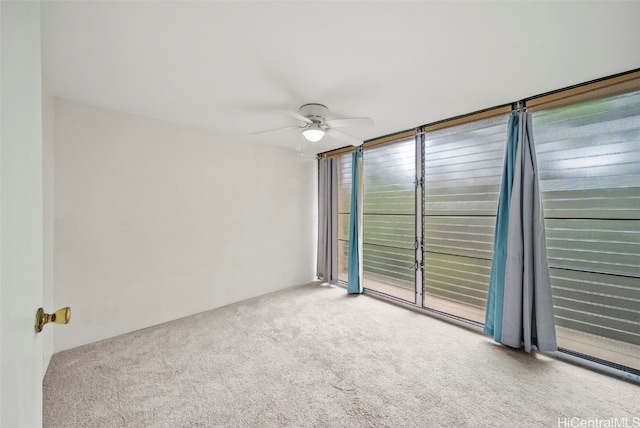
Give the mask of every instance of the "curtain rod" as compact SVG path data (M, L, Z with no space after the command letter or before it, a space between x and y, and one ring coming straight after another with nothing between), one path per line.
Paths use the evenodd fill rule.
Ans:
M621 82L622 81L631 80L640 77L640 67L626 72L619 73L577 84L554 90L544 93L528 97L519 101L526 103L544 97L557 94L575 89L578 89L587 86L602 83L614 80L609 84L613 85ZM633 76L634 74L638 74L638 76ZM609 85L601 85L604 87Z
M325 158L330 156L334 156L339 154L351 152L356 150L356 147L351 146L348 146L336 149L335 149L325 152L319 153L315 156L319 159Z
M635 91L640 89L640 69L608 78L601 79L569 87L562 90L555 91L539 96L533 97L523 100L528 107L533 111L537 111L541 109L552 108L571 102L579 102L627 92Z

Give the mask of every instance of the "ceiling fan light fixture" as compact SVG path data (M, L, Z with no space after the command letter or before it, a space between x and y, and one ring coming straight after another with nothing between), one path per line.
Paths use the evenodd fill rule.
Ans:
M313 123L306 128L302 133L305 138L309 141L314 143L319 141L325 136L325 132L317 123Z

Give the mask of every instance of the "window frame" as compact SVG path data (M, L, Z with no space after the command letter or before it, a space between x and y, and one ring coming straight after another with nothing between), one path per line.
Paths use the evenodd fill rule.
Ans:
M365 141L361 147L365 149L378 145L392 143L403 138L414 137L421 148L424 132L441 129L496 115L524 109L533 112L583 101L640 89L640 68L626 72L591 81L542 94L536 95L506 104L427 124L420 127ZM423 248L424 224L424 206L419 207L417 202L425 199L417 193L424 192L424 154L421 150L416 157L416 165L421 164L416 170L416 267L417 272L416 279L416 302L399 302L402 304L430 315L451 320L462 325L479 330L482 324L425 307L421 294L418 296L418 276L422 277L422 270L424 258ZM613 375L640 383L640 369L624 366L568 349L561 349L555 356L595 368ZM355 148L347 147L319 154L318 157L335 156L342 153L352 152ZM367 289L365 284L365 292L385 298L398 303L398 300L388 295ZM362 162L366 169L366 157Z

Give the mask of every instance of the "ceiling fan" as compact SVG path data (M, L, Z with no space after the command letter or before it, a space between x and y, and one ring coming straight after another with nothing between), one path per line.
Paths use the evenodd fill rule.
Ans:
M373 126L373 120L367 117L334 119L328 119L328 108L321 104L312 103L303 105L299 109L299 113L286 110L277 110L295 118L305 123L295 126L285 127L255 132L250 135L279 131L287 129L302 129L302 134L304 138L311 142L319 142L326 134L341 140L354 146L362 145L363 141L357 138L336 129L342 127Z

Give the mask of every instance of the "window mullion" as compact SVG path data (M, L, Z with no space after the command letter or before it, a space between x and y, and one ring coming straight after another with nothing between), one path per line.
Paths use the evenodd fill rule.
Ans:
M415 138L415 177L416 181L415 194L415 256L416 260L415 287L415 299L414 303L419 306L423 306L423 283L424 265L423 260L424 256L423 249L423 233L424 229L423 224L423 213L424 209L423 198L424 187L423 146L424 133L417 128Z

